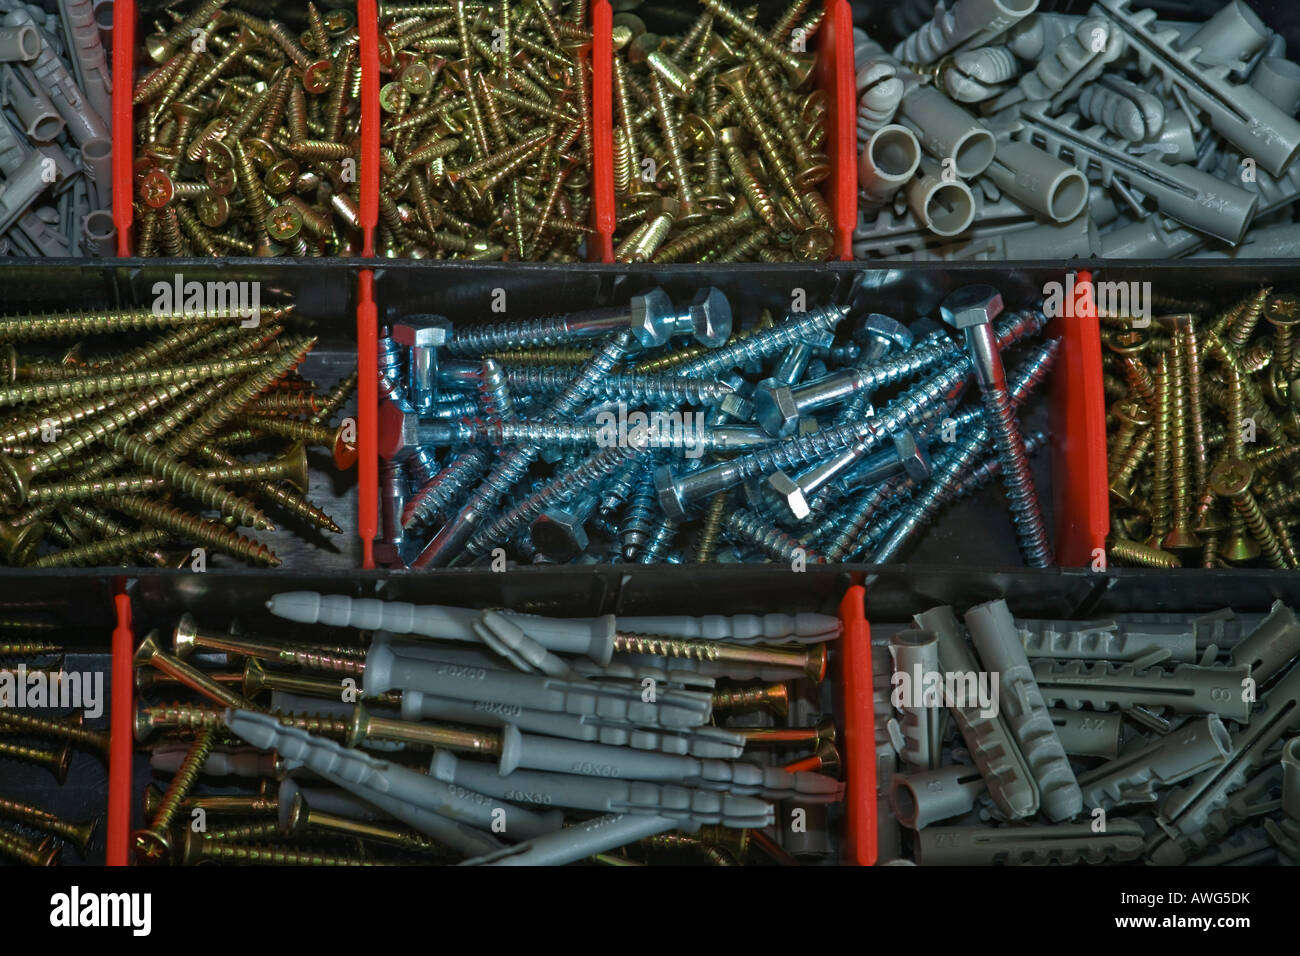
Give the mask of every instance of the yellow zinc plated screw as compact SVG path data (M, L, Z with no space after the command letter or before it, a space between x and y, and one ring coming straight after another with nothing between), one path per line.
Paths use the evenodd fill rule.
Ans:
M114 559L131 555L167 541L170 536L164 529L143 529L114 537L80 544L41 556L30 562L30 566L35 568L88 567L100 566Z
M169 829L180 808L181 804L193 787L214 745L216 734L212 731L203 731L196 738L181 765L174 776L162 801L148 828L137 831L133 836L133 844L137 859L143 863L167 863L174 855Z
M720 662L732 662L760 666L799 670L814 682L824 679L827 664L826 647L822 645L794 648L736 645L700 640L686 640L655 635L616 633L614 639L614 648L616 652Z
M83 856L98 825L98 816L83 823L78 824L67 821L45 810L18 802L0 798L0 815L9 819L58 836L71 842Z
M30 866L44 867L57 865L62 854L58 844L51 835L39 842L21 836L8 830L0 829L0 853Z
M224 323L245 320L245 316L228 309L189 310L181 312L156 312L151 309L135 309L58 314L38 313L0 317L0 341L11 342L72 338L109 333L140 331L194 324ZM263 306L260 310L260 323L265 324L278 320L291 312L292 307Z
M1212 472L1210 480L1216 494L1230 499L1235 510L1241 515L1264 557L1271 567L1285 569L1288 565L1280 544L1272 527L1262 512L1258 501L1250 491L1250 485L1254 478L1254 466L1238 459L1227 459L1219 463Z
M150 525L168 530L183 539L256 565L276 567L282 563L277 555L263 544L241 535L222 524L206 520L175 507L165 502L143 498L128 497L114 500L113 507Z
M174 648L178 657L185 659L198 647L220 651L242 657L254 657L302 667L306 669L360 676L364 673L364 660L352 655L339 655L325 649L287 643L277 643L224 634L199 628L192 615L187 613L181 616L173 633Z
M63 720L52 720L0 709L0 730L25 733L48 738L68 741L81 748L94 751L106 757L110 738L107 733L85 729L82 716L79 712Z
M36 764L49 770L61 786L65 782L72 758L72 742L65 742L61 750L57 752L48 751L43 749L15 743L0 739L0 759L5 758L14 759Z
M1111 557L1124 563L1141 566L1171 569L1181 567L1182 563L1178 557L1168 552L1138 542L1120 538L1113 538L1108 547L1108 552Z
M272 847L232 844L207 840L187 829L181 860L186 865L193 865L210 860L215 860L257 865L288 866L374 866L389 865L378 861L323 854L305 850L301 851Z
M162 652L158 645L156 632L150 632L137 649L133 662L136 667L151 667L179 681L191 689L226 707L234 709L247 709L259 712L264 710L245 697L228 689L195 668L172 655Z

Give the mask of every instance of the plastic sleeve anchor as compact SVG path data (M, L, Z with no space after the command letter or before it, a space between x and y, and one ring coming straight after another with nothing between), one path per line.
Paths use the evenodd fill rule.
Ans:
M934 768L940 756L940 736L942 712L939 706L930 706L917 700L924 675L940 673L938 641L934 634L923 630L907 629L892 635L890 643L895 680L910 684L913 689L912 700L906 701L900 709L901 746L897 750L901 759L915 767Z
M997 714L982 713L978 704L963 705L958 701L949 701L948 706L976 765L986 781L990 795L1001 811L1010 819L1018 819L1033 815L1039 809L1040 795L1037 784L1010 731ZM969 675L975 680L981 670L963 636L961 628L951 607L943 606L915 615L913 619L918 627L935 633L939 642L940 664L944 674Z
M1118 805L1155 803L1157 789L1171 786L1222 763L1232 750L1230 736L1219 717L1212 715L1178 728L1149 746L1101 765L1080 777L1085 807L1109 809Z
M1002 717L1020 745L1021 752L1039 786L1041 809L1054 821L1070 820L1083 809L1083 796L1024 652L1014 621L1005 601L998 600L970 608L964 617L973 642L985 667L998 671Z
M1039 660L1032 663L1033 673L1046 701L1051 705L1060 705L1074 709L1087 706L1097 710L1166 707L1177 713L1200 714L1217 714L1222 718L1244 723L1250 718L1250 703L1243 698L1243 682L1249 675L1248 667L1205 667L1180 663L1169 671L1155 665L1138 669L1133 663L1115 664L1104 662Z
M684 825L682 821L659 816L623 814L605 816L575 824L561 831L527 841L512 847L465 861L462 865L513 866L559 866L583 860L595 854L605 852L669 830L684 830L692 833L698 825Z
M891 783L890 802L894 813L900 823L912 830L920 830L935 822L960 816L972 810L978 797L987 790L983 777L975 767L955 764L934 770L894 776Z
M913 845L918 865L945 866L1035 865L1086 863L1091 864L1129 862L1142 856L1144 841L1143 832L1137 821L1126 819L1110 820L1104 832L1093 832L1090 823L991 827L969 826L929 827L917 833Z

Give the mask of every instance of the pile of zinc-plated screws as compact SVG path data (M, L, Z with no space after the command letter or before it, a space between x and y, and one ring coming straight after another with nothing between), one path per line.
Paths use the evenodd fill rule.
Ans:
M30 620L0 620L0 670L6 673L0 692L0 765L13 761L45 769L61 787L66 783L75 751L87 751L101 760L107 761L108 734L85 727L84 712L78 711L57 719L22 712L22 700L13 698L21 681L23 689L53 684L54 679L65 677L64 647L45 639L53 635ZM97 817L75 823L47 810L0 793L0 858L32 866L52 866L61 863L64 845L71 845L84 859L99 822Z
M913 627L895 630L873 624L877 706L878 786L892 803L892 816L911 833L911 857L920 865L1034 865L1144 861L1156 865L1251 865L1300 859L1300 621L1281 601L1265 616L1220 611L1195 617L1145 613L1095 621L1015 620L1004 600L971 607L962 626L951 607L937 607L913 616ZM881 828L881 859L906 858L901 832Z
M773 23L755 22L718 0L702 0L703 10L686 22L677 38L653 34L633 12L614 16L615 186L619 203L615 257L619 262L825 261L833 252L833 213L818 187L831 173L824 151L827 96L812 85L815 55L809 51L824 12L820 5L801 22L808 0L794 0Z
M282 323L292 308L266 306L248 322L224 310L160 314L151 309L0 317L6 380L0 387L0 404L7 412L0 424L0 551L10 566L75 567L137 561L158 567L191 567L195 548L252 564L275 567L281 561L270 548L235 531L240 526L275 531L268 509L305 533L342 532L334 520L305 497L311 473L305 447L327 448L340 471L356 461L354 422L329 423L355 390L356 371L326 390L296 373L317 340L288 331ZM61 353L47 351L54 342L89 336L94 345L75 344ZM140 338L145 330L159 330L151 339Z
M576 261L587 237L593 162L591 99L591 37L585 22L587 3L568 0L558 8L550 3L442 4L438 16L429 16L429 4L381 4L380 61L386 80L381 89L382 126L379 249L389 257Z
M1107 370L1104 386L1111 404L1108 416L1112 529L1108 553L1114 561L1154 567L1262 565L1280 569L1300 567L1291 529L1300 521L1300 493L1293 487L1300 447L1300 349L1295 347L1295 325L1300 322L1300 297L1261 289L1207 320L1192 312L1165 316L1140 329L1128 316L1104 320Z
M771 560L795 565L860 560L882 563L898 559L942 508L1002 476L1024 561L1037 568L1052 564L1052 551L1028 459L1044 436L1021 434L1017 409L1046 377L1060 347L1057 338L1030 346L1047 321L1036 308L1004 314L1000 293L989 286L967 286L950 293L941 310L944 326L925 318L908 327L884 314L850 316L845 306L827 305L788 315L768 328L735 329L730 305L722 291L708 287L678 306L658 287L617 306L532 320L455 327L442 316L414 315L394 323L380 342L382 527L377 560L416 568L485 562L509 555L530 562L689 562ZM584 342L595 350L574 350L578 365L553 365ZM1003 364L1003 352L1023 343L1023 358Z
M0 256L112 256L116 238L111 209L111 95L105 43L92 0L60 0L58 12L48 12L39 5L0 0L0 179Z
M1155 11L1133 11L1128 0L1100 0L1084 15L1035 12L1037 3L958 0L934 6L933 16L888 51L861 30L855 31L861 200L853 251L859 259L1172 258L1186 256L1292 257L1300 245L1300 230L1288 212L1300 195L1300 125L1294 118L1300 99L1300 66L1285 58L1286 44L1242 0L1231 0L1204 23L1157 20Z
M136 112L136 251L137 255L201 256L359 255L360 55L354 15L346 10L318 11L313 3L306 4L306 31L297 36L282 22L264 20L223 0L203 0L183 16L169 11L175 22L160 22L144 42L145 53L154 66L139 77L133 96Z
M588 861L611 864L793 862L795 856L831 857L825 810L843 795L835 726L825 717L827 644L840 636L839 619L821 614L566 619L295 592L272 596L275 637L202 627L187 614L177 622L167 649L152 631L136 650L136 740L151 747L150 766L170 778L165 794L152 785L144 798L146 826L133 836L137 859L146 863L226 862L295 865L371 865L469 860L479 864L552 865ZM774 802L804 809L808 826L801 831L781 826ZM194 809L205 810L208 829L194 832ZM220 779L221 794L206 792L205 778ZM243 794L228 791L232 777L247 784Z

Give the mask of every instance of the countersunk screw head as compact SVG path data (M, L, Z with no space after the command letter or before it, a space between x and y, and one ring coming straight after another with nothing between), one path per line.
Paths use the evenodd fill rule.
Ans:
M764 385L755 390L753 402L757 421L767 434L777 437L788 437L796 431L800 419L799 410L791 389L785 386Z
M401 85L408 92L414 95L422 95L432 91L434 84L434 74L427 64L420 59L412 62L403 69L401 75Z
M291 189L296 181L300 171L299 165L295 159L284 159L267 170L264 181L268 190L273 194L282 194Z
M992 286L981 284L976 284L959 288L947 296L941 306L941 314L944 321L958 329L964 329L989 323L1000 315L1004 307L1000 292Z
M713 148L718 137L717 133L704 117L693 113L684 117L680 126L680 130L682 137L698 150L707 150Z
M1130 400L1120 400L1111 407L1118 421L1139 427L1149 425L1152 421L1152 415L1141 402Z
M1150 340L1149 332L1144 329L1134 329L1121 331L1109 337L1106 344L1112 353L1125 357L1138 355L1148 347Z
M233 152L228 144L222 141L218 140L209 144L204 157L205 163L205 168L221 172L233 171L235 163Z
M768 477L767 481L771 490L779 500L785 504L795 519L802 520L811 514L811 509L803 490L794 479L790 478L784 471L778 470Z
M303 89L308 93L319 94L329 91L332 81L333 66L329 60L320 60L313 63L304 70L302 76Z
M295 237L300 233L303 225L302 214L296 207L286 204L273 209L267 214L266 227L268 234L274 239L280 241L286 241Z
M174 184L170 176L162 170L155 168L146 174L139 187L139 192L146 205L153 209L160 209L169 205L172 201L174 194Z
M173 646L175 655L183 659L188 658L193 652L196 646L195 642L198 632L197 622L191 614L187 612L180 617L173 634Z
M832 253L834 246L834 236L828 231L817 226L803 231L792 242L791 248L798 260L805 261L825 261Z
M731 126L723 128L718 135L719 142L725 147L734 147L742 150L747 144L749 139L749 133L742 127Z
M1254 467L1250 463L1239 460L1229 459L1218 462L1210 474L1210 484L1217 495L1231 498L1240 496L1248 491L1254 478Z
M225 224L229 219L231 209L230 202L226 195L209 194L198 198L195 203L195 211L201 223L210 228L217 228ZM233 187L233 176L230 183Z
M1280 294L1271 297L1267 300L1264 311L1265 317L1270 323L1276 326L1293 326L1300 323L1300 296L1292 294Z

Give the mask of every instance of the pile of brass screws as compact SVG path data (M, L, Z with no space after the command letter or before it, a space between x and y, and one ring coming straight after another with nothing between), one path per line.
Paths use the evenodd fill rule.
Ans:
M457 2L436 4L381 4L379 48L382 122L379 248L388 257L478 260L576 260L588 234L593 156L591 102L591 35L586 26L587 3L510 2Z
M701 0L703 9L679 38L654 35L633 12L614 16L614 156L618 215L615 257L618 262L825 261L833 253L833 213L819 189L831 170L824 150L827 96L813 87L812 40L824 14L821 4L804 19L808 0L795 0L774 23L760 24L716 0Z
M1300 452L1300 357L1294 328L1300 321L1300 297L1265 289L1255 292L1208 320L1193 311L1167 315L1142 328L1129 317L1104 318L1105 330L1111 512L1110 557L1118 563L1164 568L1260 565L1278 569L1300 568L1292 530L1300 520L1300 489L1295 480Z
M5 774L5 765L14 762L45 768L61 787L67 779L74 751L84 750L107 762L108 734L85 727L84 714L80 711L58 718L28 714L9 701L0 710L0 777ZM0 791L0 860L33 866L53 866L62 862L64 845L72 845L84 860L99 823L98 817L75 823L56 814ZM13 681L24 680L30 688L33 678L57 679L65 670L62 647L42 639L34 639L22 633L31 629L35 621L0 620L0 671L10 672L9 689L17 685Z
M189 567L199 548L204 561L218 553L253 565L276 566L281 561L267 546L236 532L240 526L274 531L271 514L304 532L341 532L337 523L304 497L310 475L305 447L326 447L340 471L356 462L354 420L330 424L355 389L356 372L321 390L295 372L316 341L285 329L288 307L265 307L249 321L221 310L155 314L151 309L60 315L25 315L0 318L4 376L0 389L0 554L10 566L63 567L139 563L162 567ZM59 340L94 337L57 353Z
M157 31L144 40L144 53L155 66L140 77L132 96L136 111L136 253L142 256L278 256L359 255L360 51L354 15L345 10L319 11L313 3L306 4L307 30L297 36L282 22L264 20L223 0L204 0L184 15L168 10L175 22L156 24Z

